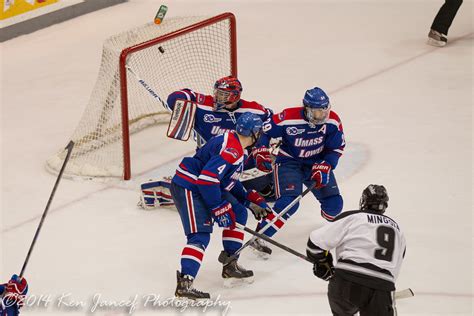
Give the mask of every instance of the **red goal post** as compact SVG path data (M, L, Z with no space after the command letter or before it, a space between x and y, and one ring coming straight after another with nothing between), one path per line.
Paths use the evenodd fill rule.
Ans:
M233 13L224 13L213 17L176 17L168 18L158 25L151 22L143 26L112 36L104 42L101 65L97 81L88 104L75 132L71 138L76 144L64 176L72 178L122 178L128 181L131 177L130 135L147 127L169 121L169 112L165 101L170 92L184 88L189 88L204 93L212 93L213 84L220 77L237 74L236 21ZM65 156L64 150L47 160L47 169L56 173Z

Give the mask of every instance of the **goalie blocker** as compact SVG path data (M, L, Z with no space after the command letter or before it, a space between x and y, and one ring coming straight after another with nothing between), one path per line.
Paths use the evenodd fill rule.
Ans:
M167 136L171 138L186 141L189 139L194 123L194 119L196 112L197 107L196 103L186 100L177 100L174 105L167 133Z

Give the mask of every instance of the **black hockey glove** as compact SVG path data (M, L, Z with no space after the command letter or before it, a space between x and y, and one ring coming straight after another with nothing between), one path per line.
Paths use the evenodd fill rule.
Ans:
M256 220L259 221L264 218L270 213L271 213L271 210L266 208L262 208L262 207L254 203L250 202L249 204L248 202L248 207L252 212Z
M253 213L256 220L260 220L266 217L268 215L267 214L271 213L271 209L265 200L258 192L254 190L251 190L247 192L246 201L244 202L244 206L248 207L252 212Z
M331 253L328 251L324 251L325 256L319 259L315 262L314 261L313 271L314 275L319 278L323 280L327 281L332 278L334 274L334 270L333 259Z

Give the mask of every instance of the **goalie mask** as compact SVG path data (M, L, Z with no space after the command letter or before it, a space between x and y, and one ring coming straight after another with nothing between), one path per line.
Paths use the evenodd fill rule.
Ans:
M386 189L383 185L378 185L370 184L362 193L360 201L360 210L367 210L375 212L381 214L383 214L388 206L389 198Z
M228 109L232 109L236 106L234 106L240 99L242 88L240 81L236 78L232 76L228 76L220 79L215 83L214 88L214 110L219 110L224 108Z
M331 105L328 97L322 89L316 87L306 91L303 100L305 115L306 119L312 124L317 125L324 124L327 120L329 116Z

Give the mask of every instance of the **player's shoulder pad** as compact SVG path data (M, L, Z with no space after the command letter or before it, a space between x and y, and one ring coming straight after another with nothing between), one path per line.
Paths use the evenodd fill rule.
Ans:
M220 152L220 156L227 162L234 165L238 164L243 162L244 156L244 150L235 132L231 131L225 133L222 135L223 139L223 143Z
M332 221L333 222L346 218L353 215L362 214L366 214L382 216L387 218L395 223L397 222L388 216L383 214L381 214L374 212L362 210L352 210L350 211L346 211L341 213L335 217Z
M303 115L303 107L291 107L293 108L288 108L277 114L274 114L272 118L275 124L280 125L282 125L294 123L298 124L299 123L306 123L306 122Z
M346 211L341 213L335 217L332 221L333 222L335 222L344 218L348 217L352 215L360 214L361 213L365 213L364 211L358 210L352 210L350 211Z
M329 114L329 115L328 119L326 123L329 124L336 126L338 130L343 131L343 126L341 121L337 113L331 110Z
M248 101L241 99L240 102L240 107L236 110L239 112L250 112L259 115L267 115L269 110L257 102L253 101Z

